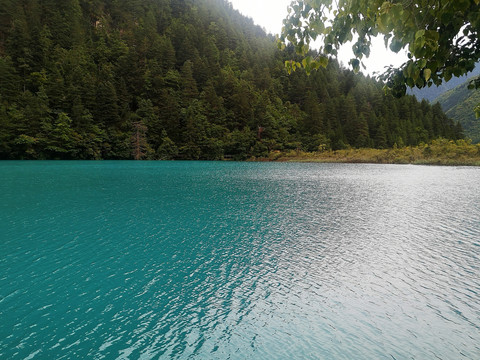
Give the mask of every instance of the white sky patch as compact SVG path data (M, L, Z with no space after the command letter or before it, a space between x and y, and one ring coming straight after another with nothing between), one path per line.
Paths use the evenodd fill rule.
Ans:
M402 49L399 53L395 53L390 50L385 48L383 37L379 36L372 39L372 43L370 56L368 58L364 57L362 61L366 67L366 71L361 68L361 72L372 75L375 72L380 74L384 72L386 67L392 65L398 67L408 60L407 52ZM348 67L349 60L354 57L352 49L352 44L346 44L339 50L338 60L344 63L344 67Z
M280 34L283 19L287 16L287 9L291 2L291 0L230 0L234 8L241 12L244 15L253 19L256 24L266 29L268 33L276 34Z
M272 34L280 34L283 20L287 15L287 8L290 4L292 0L230 0L232 6L246 16L252 18L255 23L266 29L266 31ZM396 54L385 48L383 38L379 37L372 40L372 45L370 57L362 59L367 69L361 71L371 75L375 72L383 72L386 66L392 65L397 67L407 61L406 53L402 51ZM339 52L338 60L343 63L345 67L348 67L348 62L354 56L350 45L348 44L343 46Z

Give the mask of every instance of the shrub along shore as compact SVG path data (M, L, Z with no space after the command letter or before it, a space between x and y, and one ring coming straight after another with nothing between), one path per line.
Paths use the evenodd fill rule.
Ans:
M473 144L469 141L461 140L454 141L442 139L438 139L426 144L399 148L395 147L391 149L352 148L341 150L324 150L316 152L291 151L287 152L271 152L268 158L254 158L253 161L303 162L346 163L365 163L390 164L444 165L453 166L480 166L480 144Z

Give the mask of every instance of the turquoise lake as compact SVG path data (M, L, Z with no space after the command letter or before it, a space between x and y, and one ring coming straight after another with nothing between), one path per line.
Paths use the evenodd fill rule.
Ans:
M480 359L480 168L376 165L209 162L38 162L0 162L0 359L412 359Z

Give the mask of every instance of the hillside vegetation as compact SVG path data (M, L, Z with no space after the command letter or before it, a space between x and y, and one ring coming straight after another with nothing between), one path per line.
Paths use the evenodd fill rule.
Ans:
M440 103L447 116L459 122L462 126L464 128L465 134L468 138L471 138L474 143L480 143L480 121L476 117L474 109L480 102L480 91L476 90L469 90L468 87L469 81L466 82L447 92L439 96L435 101Z
M471 143L470 141L460 140L455 141L442 139L437 139L428 144L421 144L417 146L411 146L400 148L395 147L390 149L368 149L364 148L358 149L353 148L335 151L331 150L312 152L293 151L285 152L272 152L268 158L262 159L265 161L326 162L345 163L364 163L387 164L441 165L454 166L480 166L480 145Z
M425 101L419 102L412 96L395 99L384 94L381 83L343 69L335 62L308 77L302 72L286 75L284 61L293 57L293 48L282 52L276 48L275 39L232 8L231 4L222 0L2 0L0 10L0 159L219 159L224 158L243 159L266 156L272 151L303 151L336 150L352 147L390 148L394 146L415 146L440 137L455 140L463 137L462 128L447 117L439 105L431 105Z
M452 79L447 82L443 82L440 86L434 86L422 88L408 88L407 93L414 95L420 100L426 99L431 103L435 103L437 98L449 91L461 85L473 77L480 75L480 64L477 64L473 72L463 76L459 77L452 77Z

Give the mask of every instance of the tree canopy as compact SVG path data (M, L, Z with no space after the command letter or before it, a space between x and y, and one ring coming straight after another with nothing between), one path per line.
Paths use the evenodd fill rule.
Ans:
M397 99L382 91L382 84L368 77L354 75L335 61L308 77L303 71L285 77L284 61L296 56L292 45L282 52L277 49L274 38L236 11L227 0L63 0L3 0L0 8L0 159L209 159L263 157L278 151L341 149L349 147L374 147L381 148L424 143L440 137L455 140L463 137L462 128L446 117L440 107L417 101L412 95Z
M296 52L303 57L303 61L288 61L286 64L289 71L301 66L308 71L327 65L328 56L336 56L339 48L349 42L353 42L352 50L355 57L348 63L358 72L364 57L369 57L372 37L383 36L386 46L396 53L404 49L408 52L408 61L398 68L389 67L381 77L393 94L399 96L405 94L406 86L422 88L426 86L439 85L455 76L460 76L472 71L480 57L480 46L478 35L480 28L480 0L306 0L293 0L289 9L289 14L284 21L284 26L280 39L280 44L291 43L295 46ZM309 51L309 44L318 39L321 45L318 56L313 56Z

